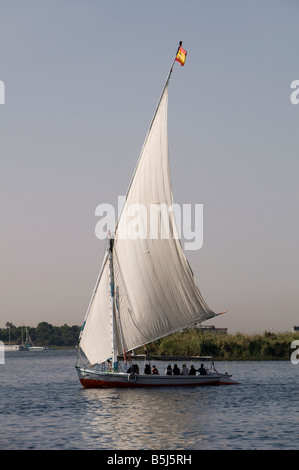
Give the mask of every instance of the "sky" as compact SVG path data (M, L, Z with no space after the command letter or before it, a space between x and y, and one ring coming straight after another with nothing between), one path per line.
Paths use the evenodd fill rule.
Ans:
M179 41L188 52L184 68L176 62L169 88L169 152L174 201L179 204L203 204L203 247L186 253L204 299L215 312L229 310L226 314L205 323L227 328L229 333L255 333L289 331L299 323L299 222L298 213L299 191L299 106L291 102L291 82L299 80L298 39L299 2L295 0L209 0L164 1L116 0L1 0L0 31L0 81L5 85L5 103L0 105L0 206L1 210L0 257L0 328L7 323L34 326L43 321L56 325L81 325L83 321L102 261L106 243L95 236L97 206L105 202L116 206L118 197L126 192Z

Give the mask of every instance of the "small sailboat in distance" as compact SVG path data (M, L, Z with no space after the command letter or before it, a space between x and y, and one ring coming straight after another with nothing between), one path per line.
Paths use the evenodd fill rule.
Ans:
M38 351L45 350L45 347L41 346L34 346L33 342L29 334L27 327L25 327L26 334L25 345L25 349L29 351Z
M183 251L177 232L173 211L168 209L166 219L159 213L157 225L147 230L150 211L156 206L169 208L173 207L173 200L169 166L167 121L169 80L176 61L184 66L187 53L180 42L151 123L113 235L108 235L107 248L80 334L78 344L78 359L76 368L81 384L87 388L114 387L137 387L218 385L235 383L228 374L221 374L212 369L205 374L196 373L192 375L168 375L160 369L158 374L147 374L132 364L132 357L136 363L137 356L131 356L130 352L157 339L216 316L204 300L197 286L191 269ZM137 207L139 211L137 236L132 227L132 216ZM160 236L167 224L168 236ZM159 370L158 361L164 359L155 357L155 365ZM197 359L203 362L203 358L189 358L192 363ZM143 360L149 363L149 358L144 356ZM176 361L180 358L171 358Z

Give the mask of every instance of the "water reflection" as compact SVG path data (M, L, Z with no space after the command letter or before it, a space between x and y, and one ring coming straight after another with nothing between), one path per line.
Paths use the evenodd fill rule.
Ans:
M237 386L192 388L132 389L81 390L81 403L79 431L81 447L95 449L122 449L135 450L139 449L160 450L170 449L177 450L200 449L272 449L295 448L297 444L291 439L291 435L298 426L298 400L296 391L298 387L298 371L287 363L234 363L234 375L243 383Z
M158 390L150 389L113 390L109 389L82 390L86 404L86 410L82 417L81 436L86 446L101 449L189 449L200 448L200 442L206 438L207 421L211 412L213 391L209 389L188 388L188 391L177 388L167 388Z

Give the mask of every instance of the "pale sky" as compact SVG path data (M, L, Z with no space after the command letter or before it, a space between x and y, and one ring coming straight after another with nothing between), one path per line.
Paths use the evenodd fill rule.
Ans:
M228 328L229 333L240 332L288 331L299 322L299 222L298 213L299 191L299 106L291 103L291 82L299 79L299 2L295 0L209 0L150 0L105 1L99 0L2 0L0 19L0 80L5 84L5 104L0 104L1 214L0 328L7 322L35 326L43 320L55 325L82 324L104 253L104 243L95 237L95 209L101 202L116 205L118 196L125 194L179 41L188 52L185 67L176 64L169 87L169 150L174 199L176 203L203 204L204 212L203 248L186 253L202 294L210 307L217 312L228 309L227 314L205 323Z

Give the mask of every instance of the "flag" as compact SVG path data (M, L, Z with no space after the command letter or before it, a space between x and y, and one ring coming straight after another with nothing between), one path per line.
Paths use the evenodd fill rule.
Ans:
M179 62L181 62L180 63L182 67L185 63L186 59L187 51L185 50L180 46L175 60Z

